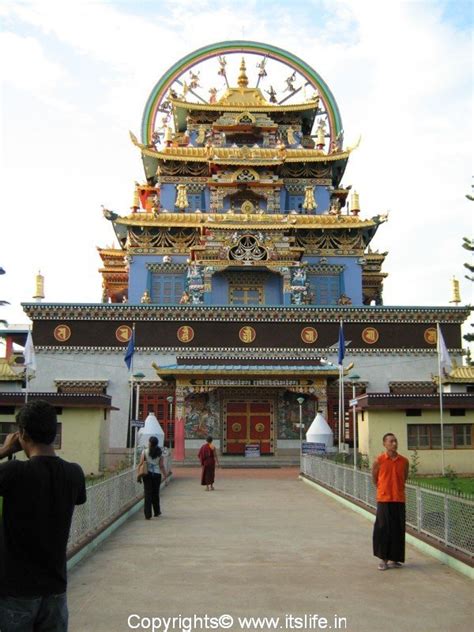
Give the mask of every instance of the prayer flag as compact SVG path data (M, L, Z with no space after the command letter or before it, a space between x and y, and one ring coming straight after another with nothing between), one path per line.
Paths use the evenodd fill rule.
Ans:
M28 369L33 370L31 371L36 371L36 365L35 354L32 337L31 331L29 331L27 337L26 342L23 353L24 357L24 366Z
M125 362L129 370L130 370L133 359L134 351L134 344L135 332L133 328L132 333L132 334L129 341L124 359Z
M345 343L342 320L340 323L339 335L338 348L338 365L342 365L344 357L345 357Z
M449 354L443 337L441 331L440 327L438 322L437 328L438 330L438 342L439 364L441 369L444 375L448 375L452 369L452 364L451 359Z

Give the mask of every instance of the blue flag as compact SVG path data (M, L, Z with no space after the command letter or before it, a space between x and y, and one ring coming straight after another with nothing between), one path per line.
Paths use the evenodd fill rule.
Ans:
M338 352L338 365L342 365L344 357L345 357L345 343L342 320L340 323L339 335L338 346L339 347Z
M125 362L129 370L130 370L134 352L134 343L135 331L133 330L129 341L124 359Z

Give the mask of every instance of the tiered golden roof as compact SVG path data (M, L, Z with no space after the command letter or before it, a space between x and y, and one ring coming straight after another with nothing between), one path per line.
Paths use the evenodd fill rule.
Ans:
M174 227L190 228L202 226L236 230L245 226L246 228L287 230L289 226L298 229L350 229L371 228L380 223L372 219L363 220L355 216L343 215L313 215L279 214L207 213L182 213L162 212L157 215L143 212L117 218L114 223L129 226Z
M323 150L302 148L292 149L284 147L273 148L251 147L189 147L165 147L160 150L148 147L138 142L137 138L131 133L132 142L141 149L143 155L164 160L203 162L229 164L249 164L259 166L272 166L284 163L313 162L332 162L348 158L351 152L356 147L349 147L342 151L326 154Z

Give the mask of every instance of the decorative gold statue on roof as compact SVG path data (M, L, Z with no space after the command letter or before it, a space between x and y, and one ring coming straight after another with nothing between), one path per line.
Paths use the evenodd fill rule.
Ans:
M141 298L141 304L150 304L151 302L151 298L149 293L148 290L145 290Z
M293 145L297 143L297 141L294 135L294 131L292 127L290 125L287 129L287 137L288 143L289 145Z
M177 184L177 196L175 205L177 209L184 210L189 206L187 195L187 190L186 185L182 184Z
M265 90L265 91L269 96L269 102L272 103L277 103L277 94L275 90L271 84L270 89L271 90Z
M315 200L314 194L314 190L313 186L305 186L305 197L302 206L303 209L307 211L312 211L317 208L317 204Z

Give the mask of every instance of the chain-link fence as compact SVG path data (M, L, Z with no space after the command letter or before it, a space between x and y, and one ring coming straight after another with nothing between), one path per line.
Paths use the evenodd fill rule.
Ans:
M407 524L418 532L430 536L447 546L474 558L474 501L460 498L412 485L406 485L406 516ZM376 508L376 491L371 479L372 474L341 465L320 457L306 455L302 457L301 472L309 478L325 485L372 508Z
M85 504L75 507L68 544L68 552L73 551L88 541L117 518L128 508L143 498L143 484L137 482L137 468L130 468L112 477L87 488L87 500ZM171 469L171 455L164 455L165 470L169 473Z

